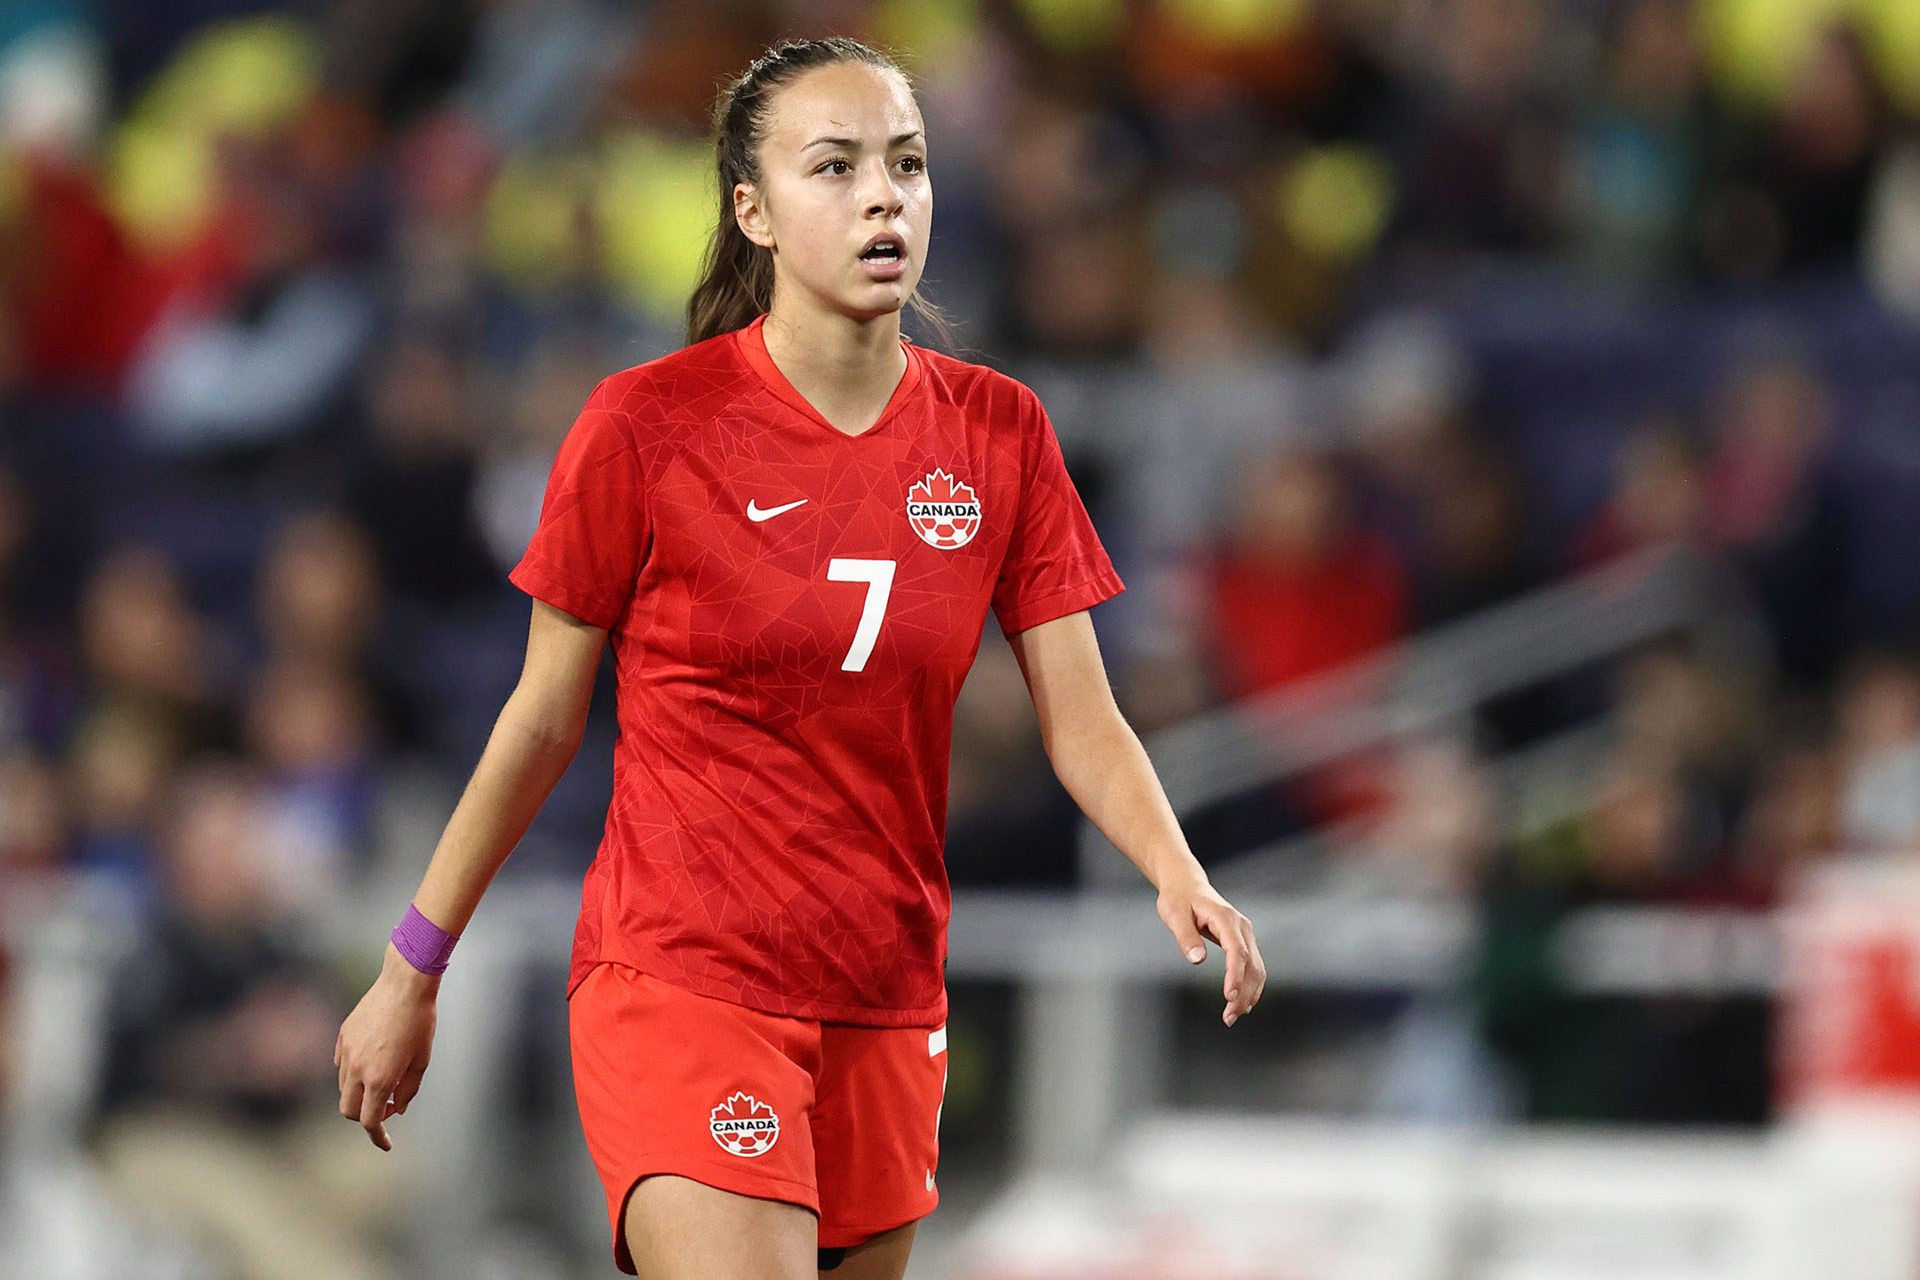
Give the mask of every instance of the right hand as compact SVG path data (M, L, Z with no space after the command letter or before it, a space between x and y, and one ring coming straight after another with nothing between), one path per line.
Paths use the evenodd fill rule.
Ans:
M376 1146L387 1152L393 1148L384 1123L392 1115L403 1114L418 1089L428 1064L435 1025L439 977L419 973L389 943L381 974L343 1023L336 1040L334 1059L339 1075L341 1116L358 1121Z

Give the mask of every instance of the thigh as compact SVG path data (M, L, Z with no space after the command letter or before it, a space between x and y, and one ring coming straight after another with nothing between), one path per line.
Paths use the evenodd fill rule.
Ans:
M730 1193L681 1176L659 1175L641 1179L627 1201L623 1234L640 1280L816 1280L816 1219L810 1211L792 1204Z
M858 1246L924 1217L937 1206L938 1125L946 1077L946 1029L875 1028L828 1024L822 1027L822 1057L813 1128L820 1215L820 1243L823 1247Z

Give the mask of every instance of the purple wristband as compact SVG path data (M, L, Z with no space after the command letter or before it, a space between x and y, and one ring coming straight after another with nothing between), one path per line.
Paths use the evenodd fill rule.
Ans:
M397 950L414 968L427 975L443 974L458 937L441 929L423 915L410 903L405 916L392 932L391 940Z

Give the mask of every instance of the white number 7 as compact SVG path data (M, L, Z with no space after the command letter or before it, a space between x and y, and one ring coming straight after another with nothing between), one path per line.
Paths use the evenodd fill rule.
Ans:
M831 581L868 583L868 591L852 644L841 666L842 671L857 672L863 670L876 643L890 593L896 565L896 561L880 559L834 558L829 563L827 576Z

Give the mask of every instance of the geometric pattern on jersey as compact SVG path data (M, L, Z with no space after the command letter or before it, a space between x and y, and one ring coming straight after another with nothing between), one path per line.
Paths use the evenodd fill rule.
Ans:
M950 897L943 853L953 707L992 610L1007 635L1099 603L1124 589L1067 474L1049 418L1029 388L998 372L905 343L907 370L874 426L854 437L833 428L787 381L766 353L761 320L609 377L597 387L557 451L536 532L510 579L524 591L610 633L618 695L613 797L601 843L584 880L568 992L602 959L627 964L681 988L768 1012L876 1026L936 1026L947 1016L944 974ZM936 496L978 506L935 513L946 526L933 540L909 518L909 493L937 473L946 478Z

